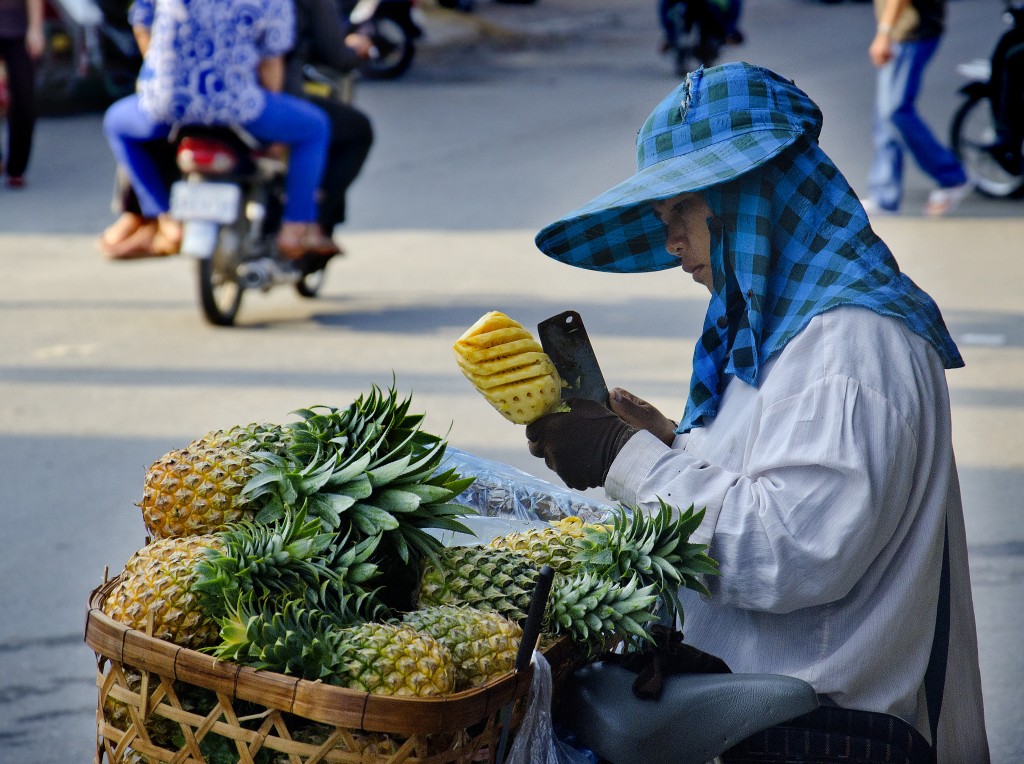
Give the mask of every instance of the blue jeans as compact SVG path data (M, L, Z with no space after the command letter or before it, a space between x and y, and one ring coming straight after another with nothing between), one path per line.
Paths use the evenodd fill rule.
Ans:
M953 153L939 142L915 109L915 101L920 90L925 69L940 42L937 37L913 42L893 43L893 59L878 70L874 131L874 157L868 181L870 195L881 208L894 211L899 209L903 192L903 150L908 151L921 169L942 188L964 184L967 179L964 169Z
M265 91L266 105L259 117L241 126L262 142L280 142L288 144L290 150L286 186L287 199L283 219L290 222L314 222L318 219L315 195L323 173L330 131L328 118L318 107L291 95ZM126 171L138 198L140 210L146 217L154 217L169 210L169 191L151 154L144 146L145 142L167 138L173 125L153 122L140 111L137 95L130 95L109 106L104 118L104 131L116 160Z

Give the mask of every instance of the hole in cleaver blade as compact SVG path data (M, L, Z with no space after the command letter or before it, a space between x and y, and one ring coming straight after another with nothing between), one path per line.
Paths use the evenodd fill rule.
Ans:
M538 326L538 333L542 347L550 358L563 382L562 398L588 398L608 406L608 389L582 319L578 312L569 310L544 320Z

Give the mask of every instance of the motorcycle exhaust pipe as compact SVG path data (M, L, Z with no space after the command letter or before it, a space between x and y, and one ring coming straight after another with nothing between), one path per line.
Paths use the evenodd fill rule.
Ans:
M269 257L265 257L256 260L248 261L240 265L237 272L240 285L246 289L258 289L266 291L279 284L295 284L300 280L301 274L296 268L282 265L274 259Z

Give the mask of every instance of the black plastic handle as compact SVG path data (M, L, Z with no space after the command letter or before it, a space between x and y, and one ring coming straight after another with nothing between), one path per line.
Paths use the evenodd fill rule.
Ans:
M552 585L554 574L553 568L549 565L544 565L541 569L530 602L529 611L524 625L522 638L516 658L515 669L518 672L524 671L529 665L539 640L545 609Z

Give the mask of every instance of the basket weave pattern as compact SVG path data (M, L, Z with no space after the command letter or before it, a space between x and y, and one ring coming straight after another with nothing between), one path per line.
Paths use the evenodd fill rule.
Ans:
M105 615L100 609L113 580L93 590L86 623L85 640L97 656L97 745L94 764L212 764L204 752L214 742L240 764L434 764L494 762L507 706L513 705L508 727L514 731L522 716L533 670L510 674L479 687L439 698L410 698L381 696L265 671L257 671L161 640L128 628ZM544 648L556 685L574 668L573 651L564 638ZM193 700L198 687L204 701L199 708Z

